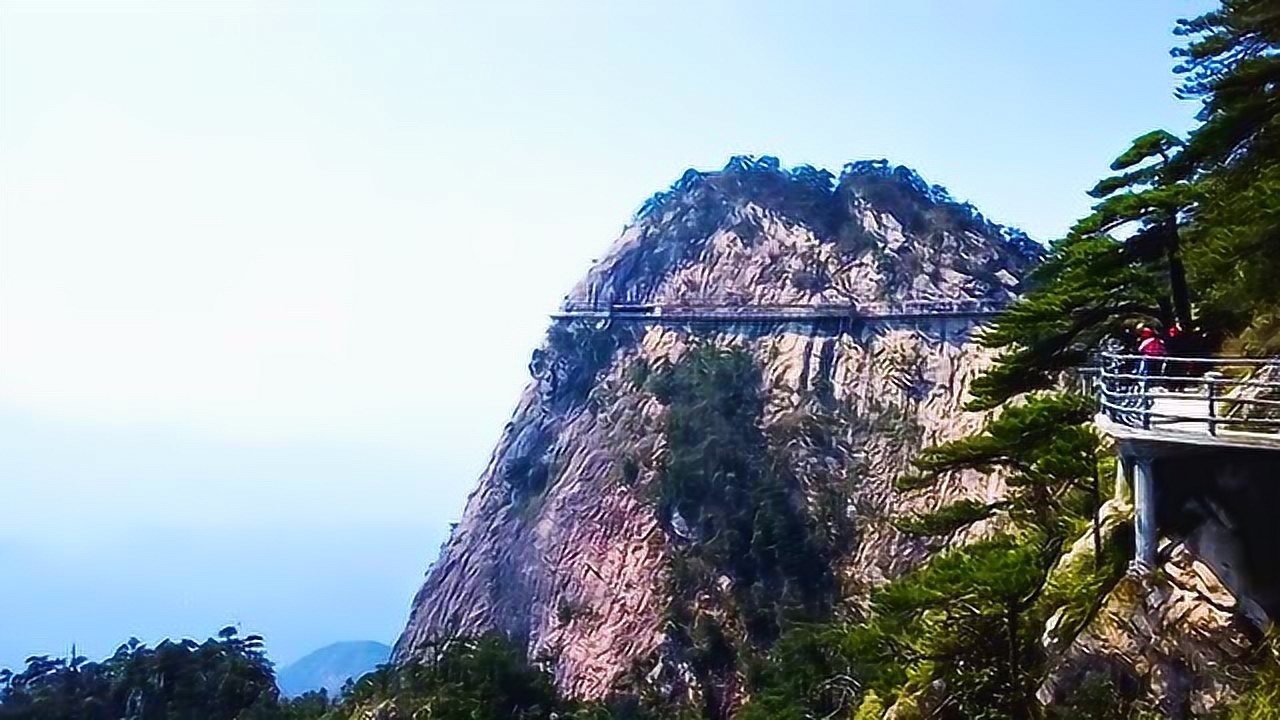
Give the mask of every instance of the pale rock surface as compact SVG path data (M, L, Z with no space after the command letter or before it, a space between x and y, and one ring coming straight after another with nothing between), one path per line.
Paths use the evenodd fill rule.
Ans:
M1241 603L1208 566L1181 543L1167 543L1160 554L1165 558L1158 571L1146 577L1126 576L1111 590L1088 625L1053 659L1050 675L1040 689L1039 698L1044 705L1062 702L1093 672L1121 678L1136 689L1136 696L1167 717L1200 717L1220 708L1241 689L1235 686L1260 631L1242 612Z
M673 543L684 542L672 517L659 517L650 490L664 453L664 407L634 382L633 367L661 368L677 361L694 340L744 346L761 368L767 408L760 422L767 438L782 438L807 497L820 488L841 494L857 538L837 564L844 588L856 598L926 558L930 548L897 532L888 518L960 497L994 498L1000 491L999 482L964 473L929 491L902 497L892 486L920 448L978 429L983 416L962 410L970 384L991 359L974 341L975 320L890 322L866 322L839 329L787 324L768 327L610 324L554 328L531 364L532 378L457 526L416 597L395 657L409 659L430 640L451 634L498 630L524 644L532 657L550 657L558 685L574 697L602 698L633 669L653 680L690 683L689 669L669 641L664 621L668 559ZM830 305L911 300L1010 300L1040 252L1030 241L943 197L907 171L886 166L861 166L821 193L766 169L686 176L675 191L649 206L571 294L577 302L643 301L670 305ZM849 421L832 428L836 449L819 449L786 431L815 401ZM724 576L702 596L713 599L733 581Z

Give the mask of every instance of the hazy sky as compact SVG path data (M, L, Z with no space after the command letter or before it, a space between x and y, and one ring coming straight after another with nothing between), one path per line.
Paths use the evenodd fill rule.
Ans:
M1155 126L1185 130L1195 107L1172 98L1171 21L1202 9L1204 2L1025 1L911 2L598 2L108 2L0 2L0 667L32 653L107 652L127 636L208 635L230 621L266 635L274 657L284 661L341 638L394 640L417 585L507 419L550 311L644 199L691 167L718 167L734 153L770 154L836 169L848 160L883 157L912 166L993 217L1048 240L1089 206L1084 193L1129 138Z

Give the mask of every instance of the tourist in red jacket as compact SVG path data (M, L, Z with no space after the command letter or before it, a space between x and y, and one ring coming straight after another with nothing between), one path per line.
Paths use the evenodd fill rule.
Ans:
M1139 328L1139 337L1137 349L1139 355L1142 356L1139 365L1139 374L1145 377L1153 375L1160 376L1164 374L1165 360L1168 354L1165 344L1155 329L1145 325ZM1144 379L1143 383L1145 387L1147 381Z

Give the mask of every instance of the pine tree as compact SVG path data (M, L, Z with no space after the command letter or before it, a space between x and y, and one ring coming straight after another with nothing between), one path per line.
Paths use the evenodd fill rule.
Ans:
M1028 526L1048 538L1063 539L1071 532L1070 519L1087 515L1094 518L1095 550L1100 543L1095 515L1100 504L1099 449L1101 441L1088 423L1094 415L1094 401L1089 397L1071 393L1038 393L1028 396L1026 402L1006 408L977 434L925 450L915 464L922 472L899 479L899 489L908 490L931 484L943 475L961 470L1002 471L1008 491L1001 499L989 503L963 499L932 512L901 518L895 524L908 533L930 536L947 535L978 521L1003 512L1015 526Z
M1206 320L1237 336L1239 349L1256 352L1280 351L1280 286L1273 280L1280 275L1280 5L1264 0L1227 0L1221 8L1194 19L1180 22L1176 32L1191 41L1173 53L1183 60L1176 71L1186 76L1179 95L1201 101L1200 124L1190 135L1181 157L1185 174L1199 173L1200 196L1196 216L1195 238L1185 247L1189 273L1201 294Z
M1176 32L1188 42L1172 52L1182 61L1175 70L1186 76L1179 95L1201 101L1200 124L1185 140L1159 129L1139 137L1111 166L1118 174L1103 179L1089 192L1101 202L1061 240L1053 244L1047 261L1030 277L1029 292L982 337L985 344L1004 351L993 371L974 385L974 408L990 409L1019 394L1055 386L1061 370L1078 365L1105 339L1131 320L1179 321L1190 331L1198 320L1191 315L1197 308L1206 340L1212 344L1236 335L1245 349L1272 350L1280 347L1280 260L1280 8L1272 0L1226 0L1219 9L1180 23Z

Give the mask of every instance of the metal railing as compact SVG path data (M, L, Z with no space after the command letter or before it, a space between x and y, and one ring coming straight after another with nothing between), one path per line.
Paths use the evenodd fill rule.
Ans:
M866 303L797 303L753 304L748 300L733 302L720 302L713 299L696 299L677 302L605 302L568 299L554 317L567 319L576 317L599 318L624 318L723 319L766 319L870 318L993 317L1005 309L1009 302L1002 300L915 300Z
M1233 358L1153 357L1105 352L1100 357L1096 385L1101 414L1113 423L1146 431L1188 433L1217 437L1223 435L1262 435L1280 440L1280 358Z

